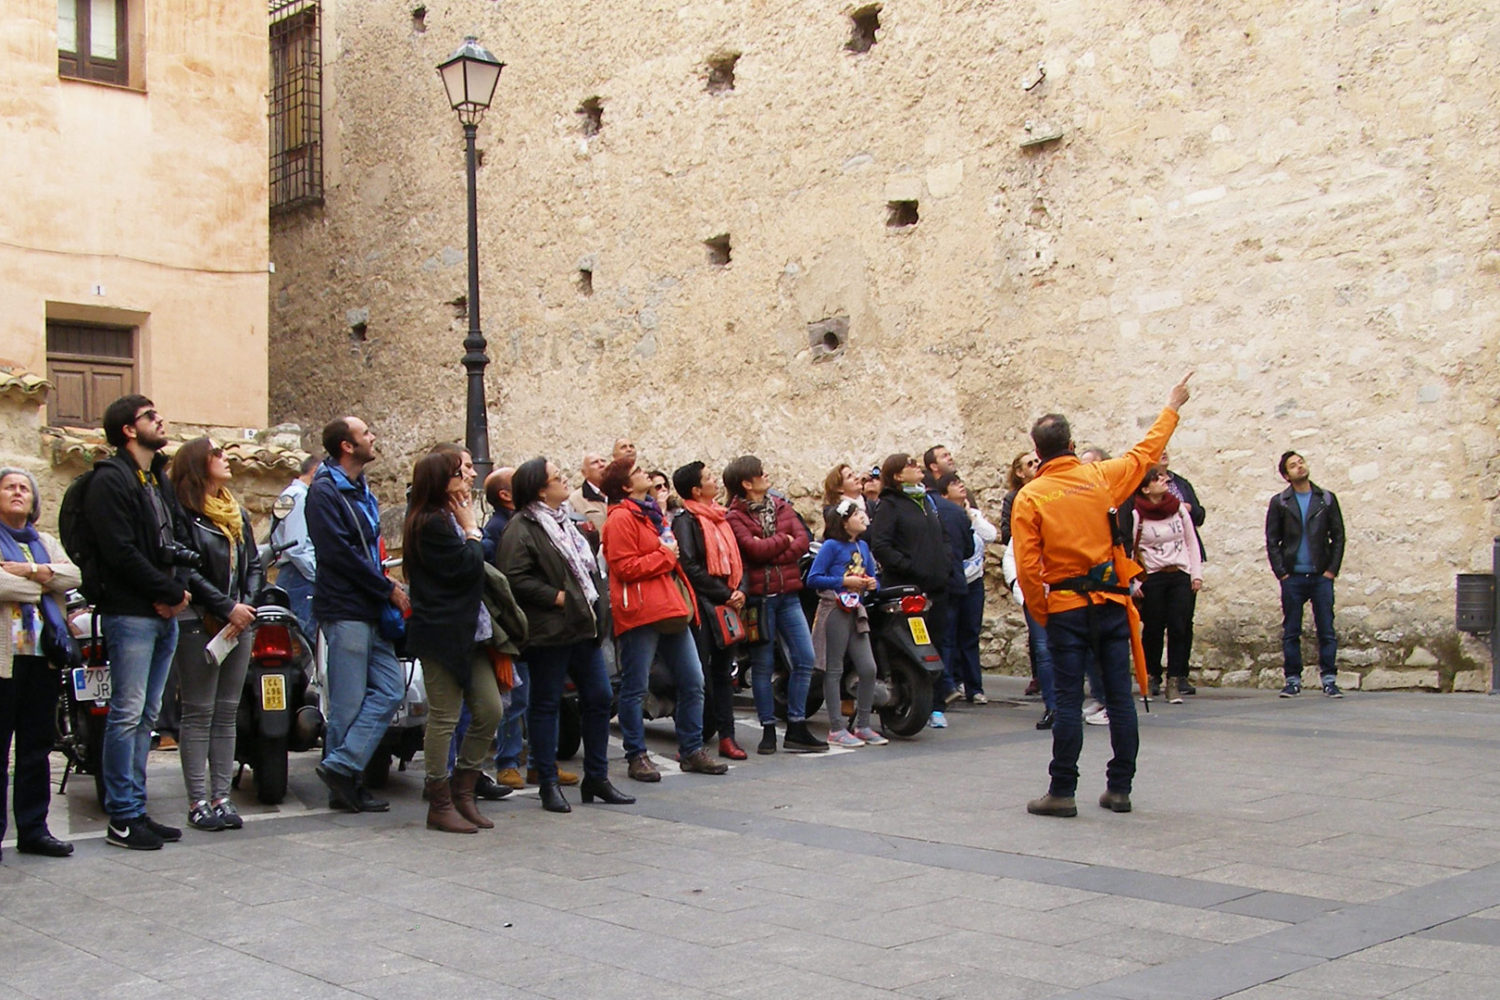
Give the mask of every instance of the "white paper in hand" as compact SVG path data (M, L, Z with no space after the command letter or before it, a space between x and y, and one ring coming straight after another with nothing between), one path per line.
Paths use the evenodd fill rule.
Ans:
M241 634L235 634L231 637L231 626L226 625L206 646L205 651L210 663L215 666L221 664L226 656L237 646Z

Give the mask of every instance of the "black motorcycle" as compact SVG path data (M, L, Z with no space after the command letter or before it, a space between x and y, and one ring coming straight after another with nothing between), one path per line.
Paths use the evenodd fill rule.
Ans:
M250 627L252 647L237 718L235 758L241 763L232 784L238 789L245 766L254 772L258 802L274 805L283 802L288 788L288 752L313 749L323 731L323 715L308 691L313 647L290 608L287 592L274 586L265 588L258 597L255 621Z
M102 809L105 802L104 783L102 771L102 748L111 692L111 681L105 644L98 626L98 619L76 590L68 594L68 619L82 653L82 666L59 671L60 692L55 711L55 750L63 754L65 765L58 792L65 795L70 774L77 773L92 776L96 795Z

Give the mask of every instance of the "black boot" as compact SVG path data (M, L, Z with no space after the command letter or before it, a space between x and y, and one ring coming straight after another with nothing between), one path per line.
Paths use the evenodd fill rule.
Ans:
M585 776L582 780L580 787L581 800L586 804L591 803L597 798L604 804L617 805L627 805L636 803L635 797L623 793L613 786L607 777L602 779Z
M805 721L788 721L783 748L789 752L812 753L824 753L830 749L826 740L819 740L809 731Z
M775 723L763 726L763 737L757 749L757 753L761 755L767 755L776 753L777 749L777 736Z
M571 808L561 791L560 785L555 781L541 783L539 787L539 797L545 810L558 813L571 813Z
M482 773L475 785L475 794L478 799L488 801L499 801L512 793L513 789L500 784L486 773Z

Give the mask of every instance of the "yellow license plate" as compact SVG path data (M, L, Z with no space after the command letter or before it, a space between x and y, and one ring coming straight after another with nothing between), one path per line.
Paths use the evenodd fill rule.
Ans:
M930 644L930 639L925 620L921 617L910 617L908 621L909 628L914 642L918 645L925 645Z
M278 674L266 674L261 677L261 693L263 710L270 711L286 710L286 698L284 680L283 676Z

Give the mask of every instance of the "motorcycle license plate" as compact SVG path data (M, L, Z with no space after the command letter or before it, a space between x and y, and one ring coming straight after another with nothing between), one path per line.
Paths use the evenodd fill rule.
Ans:
M910 632L914 642L918 645L926 645L931 643L925 620L918 615L907 619Z
M266 674L261 676L261 697L263 710L270 711L280 711L286 709L286 699L284 677L279 674Z
M108 701L111 696L110 670L106 667L83 667L72 669L72 679L75 695L78 700Z

